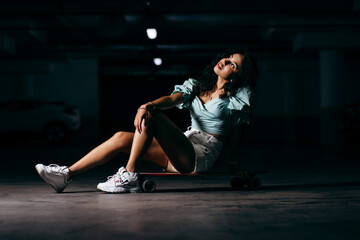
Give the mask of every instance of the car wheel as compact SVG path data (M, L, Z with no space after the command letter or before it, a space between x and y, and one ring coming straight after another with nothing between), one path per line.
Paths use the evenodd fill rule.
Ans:
M45 134L46 140L50 143L55 144L59 144L64 143L67 137L67 132L66 128L63 125L56 123L48 125L45 129Z

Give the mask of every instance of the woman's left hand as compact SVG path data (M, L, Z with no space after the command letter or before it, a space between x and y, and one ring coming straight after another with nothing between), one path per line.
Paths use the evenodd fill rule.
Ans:
M137 113L135 117L134 124L135 127L140 134L141 134L142 130L142 125L144 120L144 126L147 126L149 122L150 117L150 113L146 109L142 108L140 108Z

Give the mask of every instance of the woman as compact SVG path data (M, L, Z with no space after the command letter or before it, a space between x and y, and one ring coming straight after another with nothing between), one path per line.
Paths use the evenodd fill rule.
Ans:
M97 147L70 167L54 165L45 166L37 163L36 169L42 178L58 192L62 192L72 179L76 175L99 165L104 164L120 152L131 153L126 167L121 167L117 173L109 177L106 182L98 184L97 188L102 191L114 193L139 191L138 180L138 175L135 171L135 165L139 159L144 159L160 166L171 172L196 173L207 171L212 166L219 155L223 145L223 141L233 132L238 133L236 129L242 122L247 121L247 114L250 105L249 101L251 92L254 89L257 75L257 67L256 60L250 52L246 50L230 51L218 56L205 70L199 80L191 79L185 81L183 85L176 85L173 93L169 96L165 96L148 103L144 104L139 107L134 121L135 133L125 132L118 132L108 140ZM175 106L182 108L190 108L192 126L184 133L159 110L171 108ZM238 134L233 134L230 143L236 146Z

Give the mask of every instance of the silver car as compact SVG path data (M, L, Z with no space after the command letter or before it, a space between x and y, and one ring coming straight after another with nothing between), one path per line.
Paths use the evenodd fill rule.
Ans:
M0 105L0 132L34 132L43 134L48 142L57 144L65 142L69 135L71 133L79 130L81 126L81 119L78 107L71 106L64 103L58 102L25 101L13 101L11 102L7 102Z

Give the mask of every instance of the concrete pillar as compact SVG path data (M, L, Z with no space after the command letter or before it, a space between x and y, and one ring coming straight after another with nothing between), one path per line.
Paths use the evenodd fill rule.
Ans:
M354 8L353 6L354 12L359 12L360 8L360 0L354 0Z
M342 50L320 50L320 114L321 118L320 139L320 143L325 146L335 146L342 143L339 129L341 118L341 108L343 104L343 93L342 78L344 77L343 70L344 54Z
M16 42L12 40L12 39L7 36L3 35L0 35L0 53L11 54L16 54Z
M295 81L296 73L288 72L284 72L283 75L283 79L284 99L284 114L287 115L293 115L297 112L295 108L296 108L296 88Z
M292 117L296 112L296 108L295 104L296 98L296 88L294 78L294 74L290 72L284 72L283 75L283 87L284 99L283 103L284 117L284 121L283 125L284 129L284 142L286 143L290 143L294 142L296 137L295 135L294 126L292 123L293 117Z

